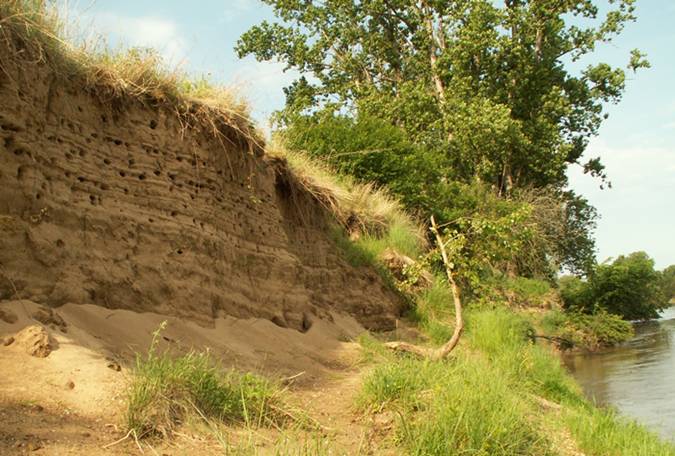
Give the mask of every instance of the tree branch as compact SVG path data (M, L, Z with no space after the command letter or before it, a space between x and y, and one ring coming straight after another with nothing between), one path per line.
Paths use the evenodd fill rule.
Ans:
M430 349L403 342L392 342L385 344L386 347L393 350L411 353L417 356L429 358L433 360L438 360L445 359L453 350L457 345L462 334L464 326L460 293L453 276L452 269L447 253L443 239L439 231L434 217L431 215L431 230L434 234L441 253L447 276L452 292L455 310L455 326L453 334L451 338L447 343L436 349Z

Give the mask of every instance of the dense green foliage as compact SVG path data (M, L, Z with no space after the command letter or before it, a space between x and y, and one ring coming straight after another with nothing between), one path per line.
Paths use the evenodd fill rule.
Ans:
M451 228L469 238L476 225L492 224L492 214L478 214L476 206L493 203L479 200L490 193L512 199L512 215L517 219L530 212L529 220L519 220L529 237L526 249L514 248L507 265L510 271L528 275L552 275L560 267L587 274L594 261L594 245L591 234L596 214L584 199L565 190L567 165L581 163L586 171L605 177L599 159L580 161L588 141L597 131L604 117L602 104L619 101L624 89L625 71L600 62L574 74L564 63L591 54L597 43L610 41L634 15L633 0L616 1L602 20L593 1L554 2L508 1L503 5L487 0L412 3L402 1L352 2L300 2L296 0L267 0L279 18L279 23L263 22L243 34L236 48L240 55L254 54L260 60L279 59L304 74L287 89L287 106L278 116L281 136L290 147L323 158L341 172L385 186L423 216L434 214L441 223L451 223ZM529 188L545 189L556 204L543 204L516 191ZM649 66L638 51L631 53L630 69Z
M661 284L666 299L670 300L675 298L675 265L671 265L662 271Z
M366 2L344 1L308 2L293 0L265 0L274 10L281 22L255 25L240 38L237 48L240 55L254 54L260 60L277 59L306 74L286 89L288 98L283 120L293 123L296 116L318 108L330 114L348 108L361 115L373 116L401 128L412 142L435 151L450 167L442 171L448 176L476 177L505 192L511 187L563 185L566 164L579 162L589 137L596 133L603 118L603 103L619 101L624 87L625 71L602 63L589 66L575 76L563 64L565 58L577 59L592 52L598 42L610 41L633 18L634 0L618 0L602 20L597 20L599 9L592 1L507 1L503 5L487 0L406 2L399 0ZM639 51L633 51L629 66L634 69L647 65ZM587 170L601 175L603 166L595 159L584 163Z
M599 311L605 311L629 320L639 320L656 318L659 311L668 306L668 299L664 293L662 275L654 269L654 262L645 252L636 252L626 256L620 256L610 264L600 264L586 282L576 277L568 277L560 280L561 294L566 308L585 313L595 313Z
M450 179L443 157L413 143L405 137L401 129L370 117L356 119L346 116L324 117L319 120L315 117L299 117L280 134L288 147L329 163L337 172L351 175L362 181L375 183L384 186L414 212L427 216L433 214L440 223L445 223L474 241L477 236L489 235L482 229L490 226L490 239L479 245L469 242L482 257L493 254L489 265L466 249L461 252L465 258L472 258L486 267L510 265L511 270L530 275L552 275L560 266L579 273L587 272L595 261L592 234L595 225L596 211L584 199L569 191L558 191L552 188L536 191L516 190L507 198L499 197L489 185L475 180L468 182ZM488 242L492 246L492 252L485 251Z
M564 348L571 348L575 347L589 350L593 350L604 347L612 346L630 339L634 334L633 325L616 315L600 310L593 314L570 311L565 312L551 311L544 316L541 323L546 334L558 339L558 344Z

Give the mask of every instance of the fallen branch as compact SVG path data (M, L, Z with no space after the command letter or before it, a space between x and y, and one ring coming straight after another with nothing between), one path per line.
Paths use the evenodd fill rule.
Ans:
M435 360L445 359L457 345L462 334L464 325L462 314L462 307L459 289L455 282L450 262L445 247L445 243L438 229L435 219L431 215L431 230L434 234L436 238L437 244L441 252L443 261L445 268L448 281L451 287L455 310L455 326L453 334L450 340L442 346L436 349L430 349L403 342L390 342L385 344L386 347L395 351L411 353L417 356L428 358Z
M121 443L133 436L134 440L136 444L141 453L144 453L142 448L139 442L138 438L134 429L130 429L125 436L113 442L102 447L102 449L106 449L112 447Z

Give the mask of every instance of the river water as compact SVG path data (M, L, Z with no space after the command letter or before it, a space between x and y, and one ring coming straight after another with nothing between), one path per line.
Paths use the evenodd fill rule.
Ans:
M587 396L595 400L598 405L612 405L624 415L635 419L666 438L675 441L675 306L663 311L659 320L635 324L635 338L616 347L595 353L565 355L564 360L567 367L580 384Z

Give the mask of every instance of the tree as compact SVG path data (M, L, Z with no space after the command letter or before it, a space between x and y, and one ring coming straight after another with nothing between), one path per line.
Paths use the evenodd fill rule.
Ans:
M562 187L566 182L565 169L568 164L581 164L586 171L604 178L603 167L597 157L582 163L581 158L590 137L596 134L603 119L603 103L619 101L624 88L625 72L600 62L574 75L564 63L592 53L598 43L609 41L622 30L626 22L634 20L634 0L610 0L611 7L602 20L595 20L600 10L591 0L507 0L501 5L491 0L375 0L364 2L353 0L262 0L273 8L280 23L263 22L243 34L236 48L240 56L252 54L259 60L277 59L304 74L286 89L287 104L279 119L286 124L318 110L373 116L401 128L412 142L445 157L445 177L460 175L464 180L479 179L492 185L501 195L516 187ZM649 66L637 49L631 53L629 69Z
M654 269L654 262L645 252L636 252L626 256L620 256L611 264L599 264L594 273L585 282L575 278L561 281L561 294L566 306L571 309L588 313L594 313L599 310L603 310L629 320L644 320L658 317L658 312L668 305L668 301L662 287L662 275Z
M670 265L661 272L662 289L665 295L666 299L671 300L675 298L675 265Z
M486 184L474 181L467 183L455 178L448 179L442 171L448 167L444 157L410 141L401 129L382 120L363 115L356 118L343 115L324 115L298 117L281 132L277 132L289 149L298 150L329 163L335 171L353 176L360 180L385 186L410 209L417 213L435 216L439 222L464 233L467 241L460 255L466 259L472 258L473 268L465 263L459 276L475 275L479 263L489 266L510 264L509 269L520 274L552 277L562 267L573 273L586 274L595 264L595 246L592 236L597 214L585 199L572 192L553 189L521 190L512 192L509 198L498 197Z

